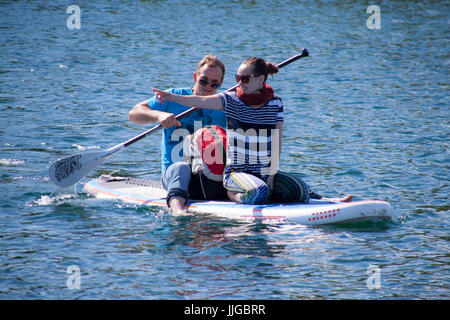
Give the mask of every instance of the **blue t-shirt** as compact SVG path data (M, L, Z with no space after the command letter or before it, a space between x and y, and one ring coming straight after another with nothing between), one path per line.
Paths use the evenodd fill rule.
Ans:
M183 125L180 127L175 126L163 130L161 145L162 159L162 173L173 163L181 161L185 161L183 154L183 139L186 135L194 133L195 130L210 125L218 125L225 128L226 126L225 114L221 111L206 109L200 109L200 110L178 121ZM147 102L151 109L171 113L177 115L191 108L172 101L167 102L163 104L159 103L155 97L151 97ZM191 88L173 88L166 91L176 94L185 95L192 95L193 93Z

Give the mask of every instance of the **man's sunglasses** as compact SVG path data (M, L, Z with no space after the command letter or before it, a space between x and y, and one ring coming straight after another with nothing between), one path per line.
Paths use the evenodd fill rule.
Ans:
M200 85L205 86L210 85L211 88L215 89L219 89L221 85L218 83L212 82L211 84L208 80L201 78L197 81L199 81Z
M242 81L242 83L246 84L250 81L250 77L256 77L261 75L242 75L236 74L235 77L237 83L240 83L238 82Z

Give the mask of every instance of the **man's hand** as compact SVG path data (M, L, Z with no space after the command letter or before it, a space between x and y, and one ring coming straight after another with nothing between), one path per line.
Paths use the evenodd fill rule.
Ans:
M158 120L163 128L166 129L176 126L180 127L181 125L181 123L176 119L174 114L170 113L161 112L158 116Z

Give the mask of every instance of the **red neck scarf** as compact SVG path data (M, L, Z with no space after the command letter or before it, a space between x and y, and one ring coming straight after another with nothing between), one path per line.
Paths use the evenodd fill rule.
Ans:
M264 103L269 100L271 100L274 94L274 91L272 87L266 83L265 83L263 87L259 93L248 94L244 93L240 87L237 88L237 95L239 99L247 105L250 106L258 106Z

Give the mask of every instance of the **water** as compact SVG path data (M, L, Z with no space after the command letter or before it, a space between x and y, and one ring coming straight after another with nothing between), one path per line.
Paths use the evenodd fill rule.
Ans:
M255 1L81 1L81 30L68 30L66 9L72 2L4 1L0 4L0 195L0 299L449 299L449 98L449 10L447 1L377 1L381 11L381 29L367 29L367 5L356 1L303 2ZM257 55L278 63L307 47L312 55L284 68L270 82L286 103L282 170L299 173L318 193L334 196L352 193L356 199L379 199L391 202L397 216L388 223L362 223L314 228L287 223L275 224L246 223L202 216L174 218L162 210L94 199L81 191L81 185L66 191L57 190L47 178L47 167L57 158L78 152L105 149L141 133L145 128L126 121L131 106L151 96L151 88L190 86L197 61L208 52L217 55L228 66L223 89L234 86L234 72L246 56ZM159 179L159 133L150 136L108 160L87 178L116 171L121 175ZM66 270L72 265L80 269L80 282L78 287ZM370 265L380 268L372 275Z

